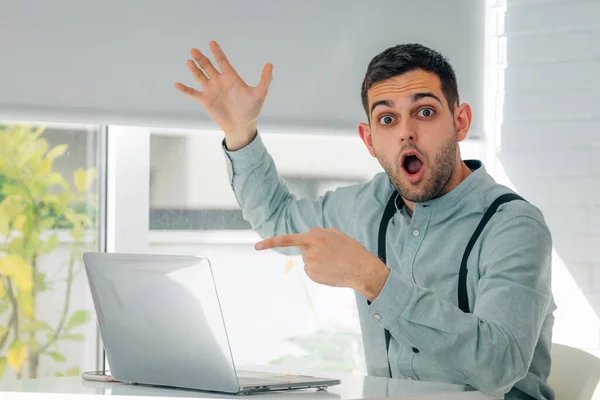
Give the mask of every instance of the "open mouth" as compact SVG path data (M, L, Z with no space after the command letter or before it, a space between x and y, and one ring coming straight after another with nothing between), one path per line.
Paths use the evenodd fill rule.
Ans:
M405 154L403 158L402 163L403 168L409 176L417 177L423 168L423 162L416 153L409 152Z

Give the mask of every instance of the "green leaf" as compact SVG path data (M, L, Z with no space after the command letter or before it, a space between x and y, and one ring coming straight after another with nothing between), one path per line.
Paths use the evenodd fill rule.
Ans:
M7 361L6 357L0 357L0 378L2 377L5 371L7 363Z
M89 311L85 310L78 310L73 313L70 319L65 328L65 330L70 330L78 326L83 325L87 323L91 320L91 314Z
M0 206L9 219L13 218L20 213L23 208L23 199L21 195L8 195L0 204ZM3 184L2 191L3 191L7 184Z
M4 183L1 189L3 194L8 197L9 196L23 196L27 194L25 188L19 185L8 183Z
M18 237L11 240L8 245L8 252L12 254L18 254L22 252L23 250L24 241L23 237Z
M80 374L80 369L78 367L74 367L67 370L66 375L69 376L79 376Z
M94 181L96 177L96 170L94 169L84 170L80 168L74 172L74 181L76 189L80 193L84 193Z
M34 302L33 297L31 291L26 291L19 289L17 295L18 306L25 317L30 319L35 317Z
M55 372L54 376L57 377L63 377L65 376L64 373L60 372Z
M80 221L85 225L89 227L93 227L93 223L90 218L87 214L79 214Z
M52 282L47 282L46 278L46 274L38 270L35 275L34 280L33 288L36 293L44 292L52 287Z
M38 126L32 135L32 139L36 140L37 139L45 132L45 126ZM43 140L44 141L46 140L44 139L39 139L38 142Z
M67 183L64 178L61 174L57 172L53 172L53 173L48 174L44 182L47 186L54 185L59 185L66 189L68 189L69 188Z
M85 339L85 335L81 334L66 334L61 336L57 339L62 340L80 341L84 341Z
M68 208L64 210L64 216L66 220L73 224L79 223L78 222L77 213L72 208Z
M35 140L34 147L34 155L32 159L35 163L40 164L43 162L51 165L52 160L43 158L43 155L47 153L49 148L49 144L47 140L42 138L43 139Z
M40 236L40 232L32 232L28 237L24 251L24 257L27 258L32 259L39 253L39 249L43 248L44 243Z
M0 258L0 274L2 274L11 277L14 281L16 285L20 290L31 291L32 285L32 267L21 257L14 254L10 254Z
M11 343L7 355L7 361L9 366L14 370L18 372L22 366L25 360L27 348L21 340L17 339Z
M28 220L26 216L22 214L16 216L13 222L13 228L17 230L19 232L23 233L25 229L25 226Z
M78 223L73 225L72 229L69 235L74 239L77 241L81 241L84 237L85 234L83 226Z
M5 237L9 235L10 231L9 223L10 221L9 216L4 212L2 208L0 208L0 235L5 236Z
M53 148L47 153L45 158L52 160L54 160L57 158L61 157L66 151L69 145L63 144L60 145L58 145Z
M59 352L48 352L47 354L51 357L57 362L63 363L67 361L66 357L61 353Z
M39 254L46 254L51 252L59 246L60 244L58 233L55 232L43 245L41 249L39 249Z
M43 159L38 165L37 168L38 172L40 175L44 175L49 174L52 170L52 160L47 159Z
M38 229L41 231L47 230L53 227L56 222L56 218L52 217L48 217L41 220L38 226Z
M47 322L38 320L34 320L36 321L31 321L26 323L22 326L22 330L25 332L30 333L34 333L40 331L47 330L51 330L51 328Z

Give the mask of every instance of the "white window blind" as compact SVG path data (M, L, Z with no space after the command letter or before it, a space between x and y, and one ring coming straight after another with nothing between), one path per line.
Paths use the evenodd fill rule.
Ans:
M201 106L174 90L174 82L194 83L185 66L191 46L209 52L208 40L218 40L244 79L251 85L257 84L264 62L274 63L274 79L260 122L263 130L319 131L325 129L355 133L357 123L365 120L360 100L360 87L368 62L386 47L405 42L419 42L436 48L448 57L456 69L461 97L475 108L472 135L481 134L484 69L484 2L480 0L439 1L433 2L398 0L339 0L335 1L225 0L118 0L89 1L73 0L22 0L1 2L0 11L0 118L190 128L214 128Z

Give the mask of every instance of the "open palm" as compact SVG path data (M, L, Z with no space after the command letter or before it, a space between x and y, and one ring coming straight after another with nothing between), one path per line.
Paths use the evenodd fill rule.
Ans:
M207 57L197 49L192 49L190 53L193 59L187 61L187 66L196 80L201 86L203 90L197 90L180 83L176 83L175 87L182 93L198 101L204 108L210 117L224 132L226 136L241 135L247 135L254 132L256 121L264 103L272 77L272 64L266 64L263 69L260 81L257 86L252 87L247 85L230 63L219 45L216 41L210 41L210 48L221 71L219 72Z

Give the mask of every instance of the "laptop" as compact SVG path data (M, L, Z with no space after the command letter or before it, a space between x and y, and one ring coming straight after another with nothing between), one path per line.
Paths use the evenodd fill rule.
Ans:
M234 362L210 262L207 258L189 255L171 255L86 252L82 256L112 377L120 382L238 394L269 391L313 388L324 389L330 386L340 384L340 380L301 375L290 375L256 371L238 371Z

